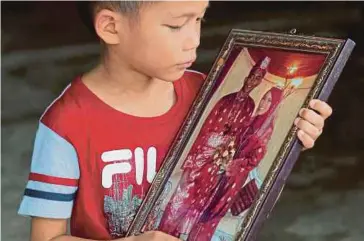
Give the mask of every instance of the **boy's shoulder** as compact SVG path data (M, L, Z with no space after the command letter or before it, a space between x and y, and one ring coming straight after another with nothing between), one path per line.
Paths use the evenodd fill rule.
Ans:
M82 94L77 89L77 78L69 84L62 92L45 110L43 114L40 119L40 122L59 134L64 137L68 136L71 131L76 131L80 123L82 116L82 110L80 102L80 93L82 97Z

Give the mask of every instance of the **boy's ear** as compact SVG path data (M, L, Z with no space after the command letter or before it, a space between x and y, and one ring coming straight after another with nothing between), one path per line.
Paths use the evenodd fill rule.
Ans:
M95 30L98 36L107 44L116 44L120 43L120 37L119 32L123 23L124 20L121 15L115 12L111 11L107 9L103 9L97 13L94 20L94 24Z

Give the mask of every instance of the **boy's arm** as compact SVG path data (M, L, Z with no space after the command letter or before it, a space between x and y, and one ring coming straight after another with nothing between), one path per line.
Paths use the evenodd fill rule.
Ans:
M75 148L62 136L62 131L54 127L59 122L53 121L53 123L47 125L40 121L35 140L32 158L29 177L19 209L18 214L25 216L32 217L31 228L31 241L49 241L58 236L66 234L67 220L71 216L73 205L75 195L78 189L78 182L80 173L77 154Z
M31 237L30 241L96 241L98 240L85 239L71 236L66 234L67 230L67 219L57 219L45 218L33 217L31 224ZM129 240L124 240L127 241Z
M67 219L59 219L37 218L33 218L31 228L31 241L98 241L100 240L85 239L71 236L66 234L67 226ZM151 231L141 235L124 238L117 239L112 241L177 241L181 240L171 236L158 231Z
M31 237L30 241L59 241L63 240L74 241L82 241L86 239L80 239L78 238L65 235L67 231L67 220L65 219L55 219L45 218L33 217L31 223Z
M99 240L85 239L71 236L66 234L67 230L67 219L57 219L45 218L33 217L31 223L31 237L30 241L97 241ZM127 239L123 239L123 241L130 241Z

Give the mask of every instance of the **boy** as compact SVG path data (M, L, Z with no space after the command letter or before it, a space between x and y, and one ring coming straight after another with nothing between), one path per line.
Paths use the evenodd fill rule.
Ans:
M19 209L19 214L32 216L31 241L46 241L123 240L127 241L148 240L179 240L159 232L149 232L137 237L122 238L130 223L182 122L185 117L204 78L203 74L186 70L196 60L196 50L199 45L201 21L208 5L208 1L160 2L111 2L104 1L91 3L90 8L94 29L104 48L101 63L88 73L76 78L61 95L45 112L41 118L36 137L29 179L22 202ZM296 124L300 129L298 136L306 148L312 148L324 125L324 120L331 115L331 109L327 104L320 101L314 101L311 106L314 111L305 109L300 112L302 118L297 120ZM71 217L71 236L66 235L67 219Z

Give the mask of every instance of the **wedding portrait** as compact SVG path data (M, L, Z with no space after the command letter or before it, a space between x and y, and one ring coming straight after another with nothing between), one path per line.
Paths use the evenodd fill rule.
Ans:
M245 214L257 197L260 188L272 164L275 160L280 147L292 126L293 122L312 87L322 66L325 61L326 55L278 50L266 48L252 48L241 46L235 46L230 53L223 70L217 81L219 83L201 120L195 130L168 182L172 187L164 192L162 200L158 203L158 211L151 212L154 216L149 226L175 236L184 240L233 240L234 236L244 219Z

